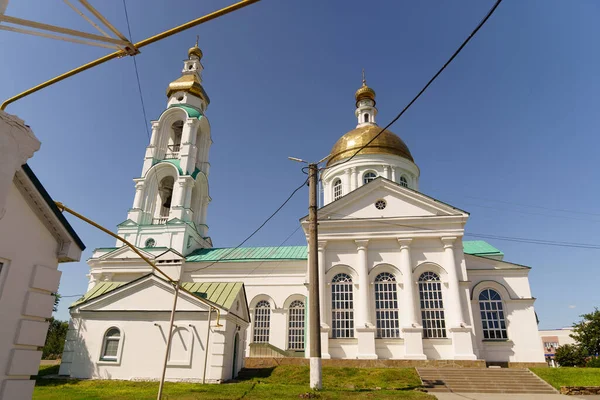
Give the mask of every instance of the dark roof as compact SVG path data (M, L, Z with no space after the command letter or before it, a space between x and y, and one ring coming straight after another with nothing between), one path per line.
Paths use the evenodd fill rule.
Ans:
M22 167L23 170L45 202L59 221L67 231L79 248L83 251L86 247L82 241L56 205L49 194L45 189L39 180L27 164L23 164Z

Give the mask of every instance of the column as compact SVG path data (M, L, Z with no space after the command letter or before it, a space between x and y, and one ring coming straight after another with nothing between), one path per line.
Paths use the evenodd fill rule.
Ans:
M390 168L386 165L384 165L383 168L383 175L386 179L390 180L391 179L390 172Z
M405 313L404 322L402 329L405 348L405 359L411 359L422 360L426 359L423 350L422 334L423 329L420 325L417 313L415 295L415 282L412 272L412 264L410 254L410 245L413 240L409 238L405 239L397 239L400 247L399 267L402 274L403 291L401 312Z
M351 172L350 168L348 168L344 170L344 174L345 173L343 184L343 195L345 195L349 193L351 189Z
M441 237L444 248L444 267L448 276L448 289L449 299L445 302L449 307L450 311L449 326L449 330L452 340L454 355L454 359L461 360L475 360L476 358L473 349L473 340L471 328L466 326L462 307L461 295L454 249L454 244L457 238L455 237Z
M201 213L199 221L200 221L200 225L199 227L200 231L199 233L204 237L208 236L207 235L208 226L206 225L207 217L207 212L208 206L210 202L210 197L207 196L202 199Z
M330 328L328 324L328 309L329 299L327 296L327 292L325 289L327 286L325 275L326 268L325 261L326 249L327 241L318 241L318 272L319 280L320 322L321 348L321 357L324 359L330 359L331 357L329 353L329 336ZM308 310L308 303L306 306Z
M391 167L391 180L395 182L397 182L396 173L396 169L395 167Z
M351 167L351 176L350 187L350 191L352 191L356 189L357 188L356 181L357 174L356 167Z
M355 318L355 329L358 341L357 358L362 359L377 359L375 344L375 337L376 329L372 321L370 310L371 300L369 293L368 258L367 248L368 244L368 240L354 240L357 247L357 270L359 277L358 292L358 296L355 297L354 306L357 312Z
M181 145L179 155L181 168L184 174L192 174L195 168L195 159L196 147L192 143L192 136L196 134L196 128L198 120L194 118L190 118L185 121L182 132Z
M137 223L142 223L143 212L142 208L144 187L145 187L145 179L140 179L135 181L135 193L133 205L132 209L129 210L127 218Z
M153 121L151 127L152 131L149 145L147 146L146 151L144 158L144 162L141 176L145 176L146 172L151 168L153 164L153 159L158 158L157 151L157 145L159 133L159 121Z

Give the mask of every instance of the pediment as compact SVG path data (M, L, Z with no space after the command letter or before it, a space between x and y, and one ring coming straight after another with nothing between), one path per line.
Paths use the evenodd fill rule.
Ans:
M171 248L157 256L156 257L155 261L179 261L184 259L185 257L180 253Z
M375 218L416 217L447 216L463 216L468 217L469 213L437 200L414 190L403 187L396 183L381 177L357 189L345 196L319 209L319 218L351 219L358 218L362 219ZM375 206L378 200L382 200L386 203L384 209L379 209Z
M107 293L99 298L87 302L80 306L79 311L125 311L129 312L134 311L171 311L174 297L174 288L170 283L153 275L149 275L139 280L132 282ZM208 307L206 304L185 292L180 291L177 306L177 311L208 311Z
M127 246L123 246L119 248L100 257L99 260L122 259L130 258L133 259L141 259L132 249ZM148 252L141 249L137 250L146 257L150 259L154 259L154 255Z
M130 219L128 219L117 225L117 227L132 227L137 226L139 225Z

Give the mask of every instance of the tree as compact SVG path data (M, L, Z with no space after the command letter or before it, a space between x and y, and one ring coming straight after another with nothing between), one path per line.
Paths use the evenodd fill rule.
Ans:
M57 320L52 317L49 320L50 323L42 356L43 359L56 359L61 357L63 351L68 329L68 322Z
M60 301L61 297L62 296L58 293L53 293L51 294L55 297L54 302L53 308L53 312L56 312L58 309L58 305Z
M596 308L593 312L581 315L583 320L573 325L573 332L570 336L577 341L581 347L585 350L586 355L600 355L600 310Z
M586 357L587 355L584 349L577 345L565 344L556 349L555 355L555 359L558 364L563 367L567 367L584 366L586 362Z

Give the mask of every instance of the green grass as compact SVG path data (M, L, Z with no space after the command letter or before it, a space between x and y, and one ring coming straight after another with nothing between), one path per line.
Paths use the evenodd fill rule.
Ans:
M309 388L309 368L302 366L282 366L274 368L268 368L243 371L235 382L218 385L206 385L186 383L165 383L164 399L190 400L201 399L246 399L250 400L269 399L298 399L300 394L312 392ZM403 399L428 400L436 398L417 390L420 386L420 379L413 368L368 369L324 367L323 372L323 382L325 389L317 394L317 399ZM44 379L38 377L33 397L34 400L130 400L156 399L158 382L135 382L125 381ZM40 376L52 373L45 366L40 368Z
M559 390L561 386L600 386L600 368L582 368L560 367L558 368L530 368L530 370L555 388Z

